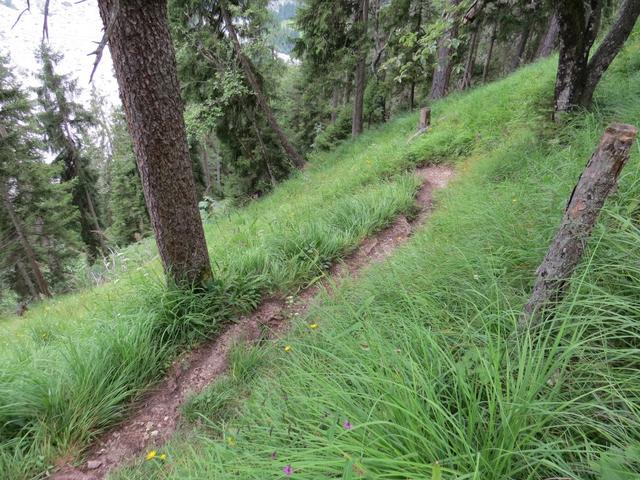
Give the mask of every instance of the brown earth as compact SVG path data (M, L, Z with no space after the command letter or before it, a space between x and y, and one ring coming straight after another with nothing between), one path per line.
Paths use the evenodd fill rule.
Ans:
M205 387L226 371L228 364L228 354L231 346L239 342L257 342L267 331L272 338L276 338L286 330L289 319L296 315L304 314L321 289L339 283L341 278L348 277L354 278L369 264L381 261L387 257L399 246L407 241L415 229L422 224L433 210L433 191L445 187L454 174L452 167L441 165L434 165L419 168L415 171L424 181L416 197L419 212L413 222L401 215L388 227L365 239L355 251L330 269L326 278L322 281L301 291L293 300L275 297L265 299L256 311L240 318L225 330L215 339L187 353L176 360L164 379L137 402L129 418L99 437L88 451L83 464L76 466L63 461L58 470L48 478L55 480L97 480L105 478L111 470L127 463L143 452L158 448L165 443L178 428L181 417L181 407L187 398L202 391Z

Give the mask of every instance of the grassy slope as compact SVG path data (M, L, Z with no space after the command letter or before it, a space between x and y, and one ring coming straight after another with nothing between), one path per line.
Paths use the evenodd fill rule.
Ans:
M288 339L234 355L232 373L194 399L185 410L199 428L173 441L165 450L168 460L146 462L114 474L115 479L284 478L283 467L291 465L296 479L361 478L527 479L569 478L634 479L640 475L640 385L637 374L640 355L640 169L637 149L599 223L567 299L558 309L555 317L536 331L515 338L512 329L530 290L533 273L549 244L573 185L609 121L637 123L640 118L640 35L636 33L600 86L595 113L578 115L571 125L559 128L545 122L540 106L549 105L555 64L551 61L527 67L510 78L435 105L434 130L424 137L422 149L436 157L461 148L470 153L458 181L439 196L440 208L421 232L384 264L372 268L362 279L339 290L335 298L325 298L298 324Z
M416 119L410 115L366 134L328 154L317 155L306 170L280 186L272 195L205 225L216 281L206 293L186 295L165 290L152 242L148 241L120 253L113 282L77 294L62 296L34 307L25 317L4 319L0 325L0 478L28 478L47 469L53 458L84 447L94 434L121 418L128 400L159 377L178 350L215 333L220 324L254 307L265 293L292 292L319 277L325 267L357 245L362 238L386 225L400 213L412 213L418 180L410 171L430 147L423 142L406 143L407 136L414 129ZM448 148L450 142L444 138L439 148Z

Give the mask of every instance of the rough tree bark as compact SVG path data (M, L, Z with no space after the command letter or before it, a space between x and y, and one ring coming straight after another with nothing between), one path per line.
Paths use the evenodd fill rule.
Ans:
M490 39L489 46L487 54L483 68L482 78L482 82L485 83L488 75L494 47L497 34L497 22L498 21L494 22L492 27Z
M430 91L429 98L434 99L438 99L443 97L447 94L452 70L452 63L451 58L453 50L451 43L457 37L458 31L458 19L456 13L451 11L445 14L445 21L450 24L442 36L438 41L437 52L437 64L434 72ZM461 0L449 0L450 9L455 9Z
M464 68L463 76L460 81L460 89L464 90L470 87L476 60L477 52L482 24L478 22L471 35L471 39L468 53Z
M168 277L181 286L202 284L211 278L212 274L203 228L197 205L191 162L189 157L182 103L176 69L175 55L168 28L166 0L98 0L101 17L106 30L121 98L133 144L146 202L163 266Z
M532 295L525 307L520 322L520 327L530 326L538 322L540 312L560 301L564 294L572 273L578 264L601 209L606 199L615 187L620 173L629 158L631 148L635 142L638 130L631 125L611 124L606 130L597 149L589 161L570 197L560 226L542 263L537 271L537 276Z
M14 210L8 189L4 183L0 187L2 188L3 204L6 211L13 225L14 229L29 263L32 272L35 278L39 293L44 296L48 297L52 296L47 282L40 268L34 251L28 238L25 233L20 220Z
M365 47L366 42L362 41L358 48L358 56L355 71L355 79L354 98L352 118L352 134L354 137L360 135L363 131L363 115L364 95L366 84L366 62L367 50ZM355 23L360 25L362 32L362 39L366 38L366 34L368 25L368 16L369 4L368 0L360 0L355 20Z
M550 18L545 32L537 48L535 58L544 58L550 55L556 46L558 40L559 28L559 24L557 14L553 13Z
M246 77L256 97L256 101L263 112L269 125L276 135L281 146L295 167L300 168L304 167L305 161L287 137L285 133L278 123L272 110L268 100L263 92L250 60L244 53L235 28L225 2L220 2L220 9L222 17L237 56L240 62Z
M560 47L559 65L556 80L554 108L556 120L560 113L569 111L579 106L587 107L591 104L594 92L602 76L618 53L631 33L640 13L640 0L624 0L620 7L617 18L601 45L589 61L589 55L598 31L602 6L602 0L590 0L589 9L582 0L564 0L557 12L559 25Z

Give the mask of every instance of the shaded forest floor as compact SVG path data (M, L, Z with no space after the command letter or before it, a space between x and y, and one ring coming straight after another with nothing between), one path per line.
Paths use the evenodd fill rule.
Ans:
M433 129L407 145L418 118L406 115L312 160L310 168L280 186L272 195L206 224L217 282L207 293L179 294L164 289L150 242L131 248L129 266L120 269L112 283L42 304L23 319L4 322L0 328L0 477L20 479L48 470L54 459L78 454L96 436L125 416L129 401L162 376L178 353L216 334L229 321L253 310L262 299L277 294L292 295L323 277L330 265L348 255L367 237L389 225L399 215L415 216L414 196L420 182L411 172L418 164L456 163L460 178L437 196L439 207L424 227L387 260L323 294L296 320L287 338L231 349L228 373L188 401L182 410L190 425L154 458L113 474L115 479L188 478L293 478L465 478L469 479L610 478L614 469L633 479L639 473L636 461L640 440L640 390L637 379L640 320L640 230L638 226L639 170L637 150L622 176L619 190L608 204L567 300L558 309L555 321L516 341L510 336L532 283L534 272L559 221L566 199L608 121L637 122L640 117L640 40L636 32L601 84L594 111L577 115L563 126L548 122L555 65L553 59L527 67L507 79L433 104Z

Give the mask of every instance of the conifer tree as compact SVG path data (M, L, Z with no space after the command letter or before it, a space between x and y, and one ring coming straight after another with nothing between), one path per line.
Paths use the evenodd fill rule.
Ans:
M80 211L81 236L90 258L95 258L99 252L106 254L107 249L102 226L98 214L97 194L96 189L97 175L90 164L90 160L83 149L82 136L95 123L88 111L81 105L73 100L77 90L75 82L56 72L56 66L62 57L43 43L37 54L41 64L41 70L38 76L41 84L36 90L38 101L42 110L38 116L41 127L44 133L46 146L50 152L56 156L54 162L62 166L61 182L72 182L73 203Z
M5 282L22 298L48 296L55 290L66 290L67 263L77 256L79 241L76 233L78 216L77 211L71 204L71 197L68 186L60 183L60 172L56 165L47 165L40 157L32 105L12 74L7 58L0 57L0 166L0 268Z

